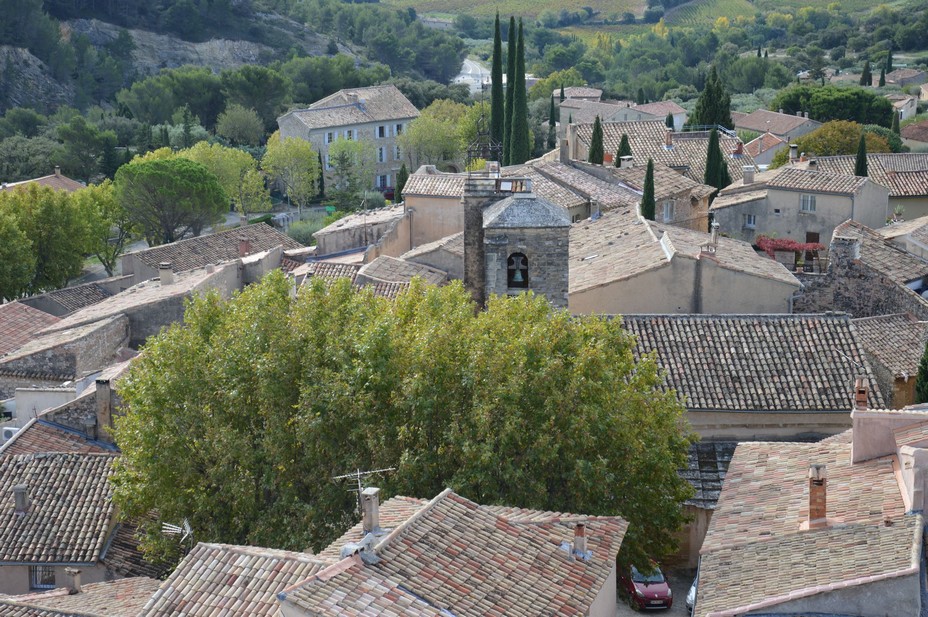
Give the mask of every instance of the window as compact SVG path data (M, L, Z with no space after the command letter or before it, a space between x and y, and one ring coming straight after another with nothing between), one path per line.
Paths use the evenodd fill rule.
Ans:
M400 148L398 145L394 146L394 160L400 160L401 158Z
M386 152L385 147L382 146L378 148L378 162L380 163L384 163L386 159Z
M663 221L668 222L672 221L673 217L673 201L665 201L663 204Z
M756 215L752 214L744 214L744 222L743 226L747 229L756 229Z
M332 169L331 163L330 162L330 158L329 154L326 154L324 158L324 166L326 170L328 170Z
M386 138L387 134L387 127L384 125L380 125L377 129L377 137L381 139Z
M330 144L334 142L335 140L335 133L333 132L327 132L326 135L326 144Z
M53 566L30 566L30 589L36 590L41 589L55 589L55 572Z
M401 135L403 130L403 124L396 124L395 127L395 135Z
M354 131L351 129L347 129L345 132L345 138L348 140L353 140L354 136Z
M514 253L509 256L507 263L507 286L510 288L528 288L529 284L528 269L528 262L526 256L521 253Z
M808 213L814 212L816 211L815 196L811 195L804 194L800 196L800 211Z
M388 187L390 178L389 174L383 175L377 175L377 187L382 189Z

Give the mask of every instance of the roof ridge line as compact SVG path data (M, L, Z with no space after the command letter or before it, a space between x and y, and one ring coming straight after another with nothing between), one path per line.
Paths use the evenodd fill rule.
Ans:
M396 527L385 536L373 547L373 551L378 554L383 550L395 539L402 535L410 526L421 518L435 506L454 491L450 488L446 488L419 510Z

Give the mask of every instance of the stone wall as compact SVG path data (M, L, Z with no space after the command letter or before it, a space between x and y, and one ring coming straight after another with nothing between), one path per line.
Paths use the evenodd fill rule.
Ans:
M527 291L523 289L509 289L507 283L508 271L508 257L513 253L521 253L526 256L528 263L528 289L547 298L555 308L566 308L568 304L568 277L569 227L556 228L512 229L500 234L500 230L485 230L484 246L486 275L485 279L487 299L491 295L504 295L509 293Z

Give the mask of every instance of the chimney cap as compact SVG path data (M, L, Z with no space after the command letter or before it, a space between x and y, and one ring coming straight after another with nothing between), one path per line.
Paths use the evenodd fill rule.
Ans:
M815 481L823 481L827 479L827 473L825 464L810 464L809 469L809 478Z
M172 269L172 263L170 262L160 262L159 265L159 269Z

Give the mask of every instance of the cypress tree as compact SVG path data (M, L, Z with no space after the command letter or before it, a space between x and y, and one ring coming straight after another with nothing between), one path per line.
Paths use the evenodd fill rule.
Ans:
M397 175L396 181L395 202L401 199L402 192L409 177L409 173L404 161Z
M529 137L527 94L525 82L525 69L523 23L520 17L517 47L515 79L513 101L512 132L510 138L510 147L509 164L522 164L530 158L531 152Z
M704 180L704 184L715 187L717 190L712 197L721 189L730 184L730 176L721 149L717 130L713 129L710 134L710 138L707 153L707 159Z
M859 141L855 165L855 175L864 177L868 176L867 154L865 135L862 131Z
M569 114L568 124L572 124L572 113Z
M616 164L617 166L619 163L619 159L623 156L632 156L632 152L627 134L623 133L620 142L617 153Z
M893 118L891 124L891 129L895 134L900 135L899 115L894 109L893 114Z
M765 60L768 59L768 50L764 50L764 52L763 56Z
M928 402L928 344L920 361L915 384L915 404Z
M600 117L597 115L595 119L592 131L591 142L588 157L588 162L601 165L604 159L603 130Z
M693 117L690 122L691 124L709 126L719 125L728 128L733 128L730 109L731 103L730 95L725 90L714 64L711 69L704 88L697 101Z
M665 118L665 123L666 127L673 129L674 127L674 121L673 114L669 111L667 115Z
M549 150L555 149L556 143L556 115L553 93L550 100L548 124L548 135L547 146Z
M491 116L490 137L494 142L503 144L503 133L505 124L504 113L504 96L502 78L502 57L501 34L499 16L499 12L497 11L495 23L495 30L491 74Z
M868 86L872 85L872 77L870 65L869 60L866 60L863 67L860 80L858 85L864 86Z
M645 95L643 89L644 88L639 88L637 94L637 104L641 105L645 104Z
M513 103L516 63L516 40L515 21L514 16L511 16L508 34L506 88L505 95L503 146L503 165L508 165L510 160L510 141L512 128L511 124L513 112Z
M879 87L883 87L886 85L886 81L885 77L886 73L885 68L881 68L881 71L879 79L878 84Z
M317 152L318 158L318 175L317 179L318 189L318 195L323 198L325 194L325 189L324 168L322 156L321 151ZM401 191L398 189L395 197L397 197Z
M757 49L757 57L760 58L761 58L762 54L761 46L759 45Z
M641 215L646 219L651 220L655 220L655 213L656 207L654 189L654 166L653 161L650 157L648 161L644 183L642 200L641 201Z
M893 61L892 52L893 51L889 50L886 57L885 66L885 73L891 73L893 70Z
M563 102L565 99L565 93L563 84L561 84L560 89L560 95L559 93L560 98L560 102Z

